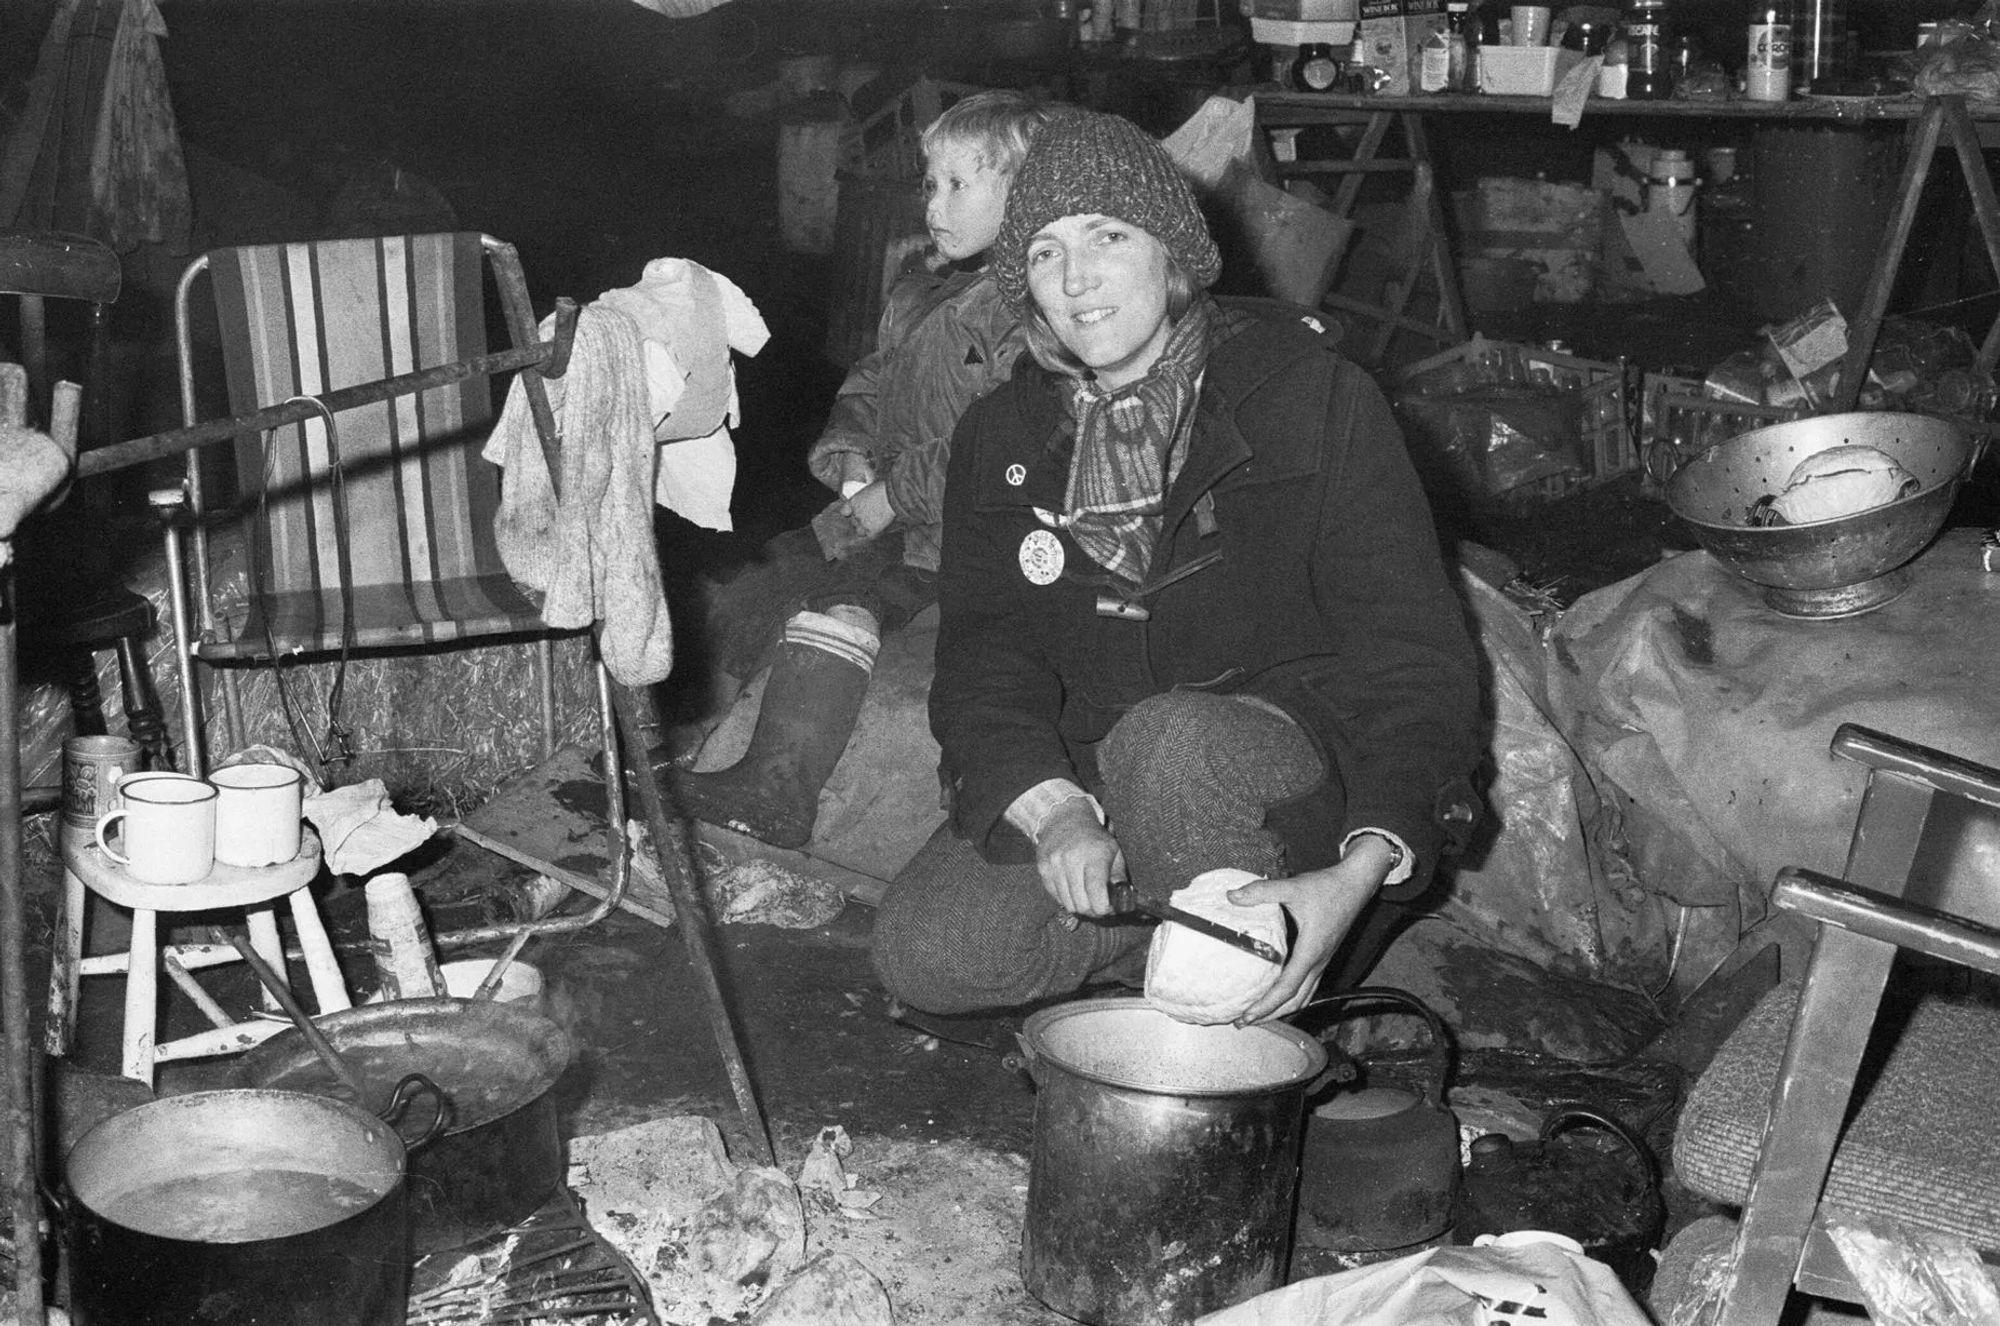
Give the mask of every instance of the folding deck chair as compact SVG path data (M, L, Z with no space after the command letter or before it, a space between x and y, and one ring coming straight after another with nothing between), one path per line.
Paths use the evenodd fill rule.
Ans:
M194 291L203 283L212 290L231 411L238 420L295 401L297 422L237 433L233 507L247 546L248 593L227 604L218 598L209 532L232 508L208 494L199 450L189 452L184 489L154 494L173 526L187 527L191 566L172 527L167 539L189 768L207 768L198 665L219 671L228 741L239 749L245 727L238 681L246 668L301 658L340 661L367 651L419 651L487 642L527 648L539 672L544 756L554 749L556 722L551 660L554 633L503 568L493 534L500 475L478 455L494 417L490 378L521 358L487 354L487 270L516 351L539 344L517 253L489 235L448 233L237 247L201 255L183 273L175 304L184 419L201 425L192 316ZM717 1039L753 1140L768 1154L769 1142L713 969L709 920L687 876L662 860L690 952L706 981ZM601 744L608 753L645 724L644 695L616 685L598 659L595 671ZM593 923L623 895L630 850L619 851L610 892L588 916L456 932L453 941L513 938ZM685 840L649 785L640 793L661 855L684 851ZM555 456L556 433L538 375L549 363L524 369L544 452ZM621 761L603 761L614 822L623 822ZM182 592L190 582L198 589L198 610L189 611Z

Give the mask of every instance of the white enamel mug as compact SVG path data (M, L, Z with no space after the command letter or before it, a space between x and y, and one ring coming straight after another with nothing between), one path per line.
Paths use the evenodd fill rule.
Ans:
M215 860L236 867L258 867L292 861L301 849L302 775L290 766L272 763L244 763L215 769L208 778L217 790Z
M210 784L190 776L152 773L126 777L118 784L119 805L97 817L95 839L105 854L142 882L167 885L195 883L209 876L215 863L217 792ZM112 824L122 820L122 853L107 841Z

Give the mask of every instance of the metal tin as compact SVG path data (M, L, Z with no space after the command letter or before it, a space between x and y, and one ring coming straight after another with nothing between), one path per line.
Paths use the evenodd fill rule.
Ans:
M99 816L115 807L118 779L142 769L142 756L138 742L126 737L96 735L67 738L63 745L62 817L65 827L92 834Z

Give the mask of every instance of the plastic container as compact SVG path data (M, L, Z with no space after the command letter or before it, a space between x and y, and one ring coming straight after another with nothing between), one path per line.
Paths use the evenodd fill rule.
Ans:
M544 1013L544 979L539 969L529 964L517 961L510 964L503 974L492 998L501 1003L521 1003L537 1013ZM472 998L494 965L492 958L457 959L443 964L440 969L445 995L455 998Z
M1494 95L1550 96L1563 75L1584 58L1582 52L1554 46L1522 47L1498 45L1480 48L1478 64L1480 87L1483 92Z

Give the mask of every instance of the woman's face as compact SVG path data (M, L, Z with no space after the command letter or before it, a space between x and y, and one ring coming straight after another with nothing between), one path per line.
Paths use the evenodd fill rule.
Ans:
M1030 240L1027 251L1028 288L1059 340L1091 370L1105 389L1116 389L1143 378L1158 359L1173 329L1168 314L1168 256L1163 244L1137 225L1100 214L1066 216L1048 224Z

